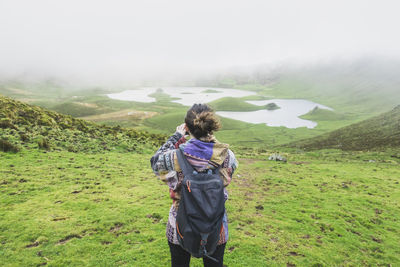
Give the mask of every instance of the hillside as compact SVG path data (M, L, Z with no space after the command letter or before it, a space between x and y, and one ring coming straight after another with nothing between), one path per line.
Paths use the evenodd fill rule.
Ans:
M375 150L387 148L400 148L400 105L390 111L358 123L353 124L320 136L303 140L298 142L292 143L288 146L292 146L311 150L315 149L332 148L337 148L345 150Z
M50 109L56 112L64 114L73 116L74 117L81 117L94 115L107 113L112 111L113 110L102 107L97 106L99 105L94 104L78 102L67 102L58 104L55 105L50 107Z
M250 104L239 98L229 97L225 97L211 102L209 104L214 110L219 111L254 111L259 110L265 108L263 107L258 106L251 104Z
M0 139L23 151L16 153L0 152L0 190L2 194L0 212L3 218L0 222L0 261L3 266L118 266L170 266L169 248L165 238L165 228L171 203L168 187L155 177L149 165L149 160L156 149L155 142L164 141L166 136L113 127L102 126L0 96ZM400 222L398 184L400 157L385 152L321 151L284 153L287 163L266 160L271 152L257 144L258 151L242 151L232 148L240 163L228 188L230 197L226 204L229 220L230 241L228 241L224 263L229 266L399 266L398 250ZM181 120L184 113L180 113L163 119ZM192 266L202 266L202 259L192 259ZM233 130L237 122L233 120L230 125Z
M334 110L316 109L300 117L316 122L317 126L312 129L302 127L294 129L282 127L271 127L261 124L253 124L231 119L222 118L222 129L216 133L217 139L238 147L248 147L264 149L315 137L373 117L390 110L399 104L400 92L397 87L400 82L398 71L400 62L370 59L344 62L337 61L304 66L282 66L274 70L264 69L237 76L229 73L199 82L191 81L182 82L180 86L226 87L257 92L257 95L240 98L228 97L216 100L210 103L216 111L253 111L266 108L249 104L246 100L283 99L304 99L328 106ZM116 86L92 88L86 87L74 87L67 83L55 80L40 81L33 83L22 79L13 81L0 81L0 94L64 114L114 127L118 125L156 134L171 134L182 121L188 108L172 101L171 97L160 90L152 95L158 101L149 103L117 100L106 97L106 93L120 92L128 88ZM140 89L139 85L130 89ZM214 87L210 94L218 90Z
M23 149L39 148L49 150L67 150L73 152L95 152L107 150L140 151L160 144L165 138L165 136L129 129L125 129L118 126L114 127L104 126L55 112L36 106L31 105L5 97L0 96L0 150L16 152Z

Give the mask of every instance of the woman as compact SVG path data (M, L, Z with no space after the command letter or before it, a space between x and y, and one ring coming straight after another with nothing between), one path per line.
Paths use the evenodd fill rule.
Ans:
M185 123L177 127L175 134L170 137L167 141L155 154L151 159L151 165L154 172L157 176L169 186L170 196L173 200L169 215L166 234L170 248L172 266L189 266L191 255L180 247L177 237L176 224L176 218L180 197L181 182L183 179L183 174L178 162L176 149L182 150L188 161L197 172L205 172L210 169L214 170L220 166L220 176L224 183L224 187L228 186L231 181L233 172L237 168L238 164L232 151L228 149L228 144L219 143L212 133L220 128L220 123L215 114L207 104L194 104L187 112L185 119ZM218 260L218 263L207 258L203 258L204 266L223 266L223 258L225 246L228 239L228 226L226 212L223 219L223 224L217 248L212 257ZM190 134L191 139L187 142L185 137L186 133ZM229 196L228 195L225 187L224 190L225 202Z

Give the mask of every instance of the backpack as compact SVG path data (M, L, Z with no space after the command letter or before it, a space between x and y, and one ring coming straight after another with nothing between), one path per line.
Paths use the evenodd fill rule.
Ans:
M222 222L225 211L224 187L223 182L219 175L220 165L214 172L210 169L205 173L199 173L190 165L182 151L178 148L176 153L179 163L184 175L181 188L181 196L176 219L176 228L178 240L182 248L197 258L206 257L211 259L217 262L218 261L210 256L215 252L220 236L222 229Z

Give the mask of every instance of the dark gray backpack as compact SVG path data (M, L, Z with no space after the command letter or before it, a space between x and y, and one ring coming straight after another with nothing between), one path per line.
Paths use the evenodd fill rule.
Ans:
M215 261L218 261L211 257L217 246L222 228L222 222L225 211L224 188L223 182L219 174L219 166L213 173L210 169L207 173L197 173L189 163L181 150L177 149L177 158L184 175L181 188L181 197L178 209L176 221L176 225L178 240L182 248L189 252L195 257L207 257Z

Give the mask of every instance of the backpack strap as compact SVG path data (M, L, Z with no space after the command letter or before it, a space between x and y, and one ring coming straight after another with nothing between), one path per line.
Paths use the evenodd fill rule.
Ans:
M209 234L207 233L200 233L201 240L200 245L200 253L201 253L206 257L217 263L219 263L219 261L210 255L209 254L206 248L207 241Z
M222 164L217 166L219 167L213 170L209 169L208 168L208 173L211 174L214 170L214 173L219 175L220 169L222 168Z
M178 159L178 162L182 171L185 176L191 174L195 171L193 167L190 165L185 156L180 148L179 147L176 151L176 155Z

